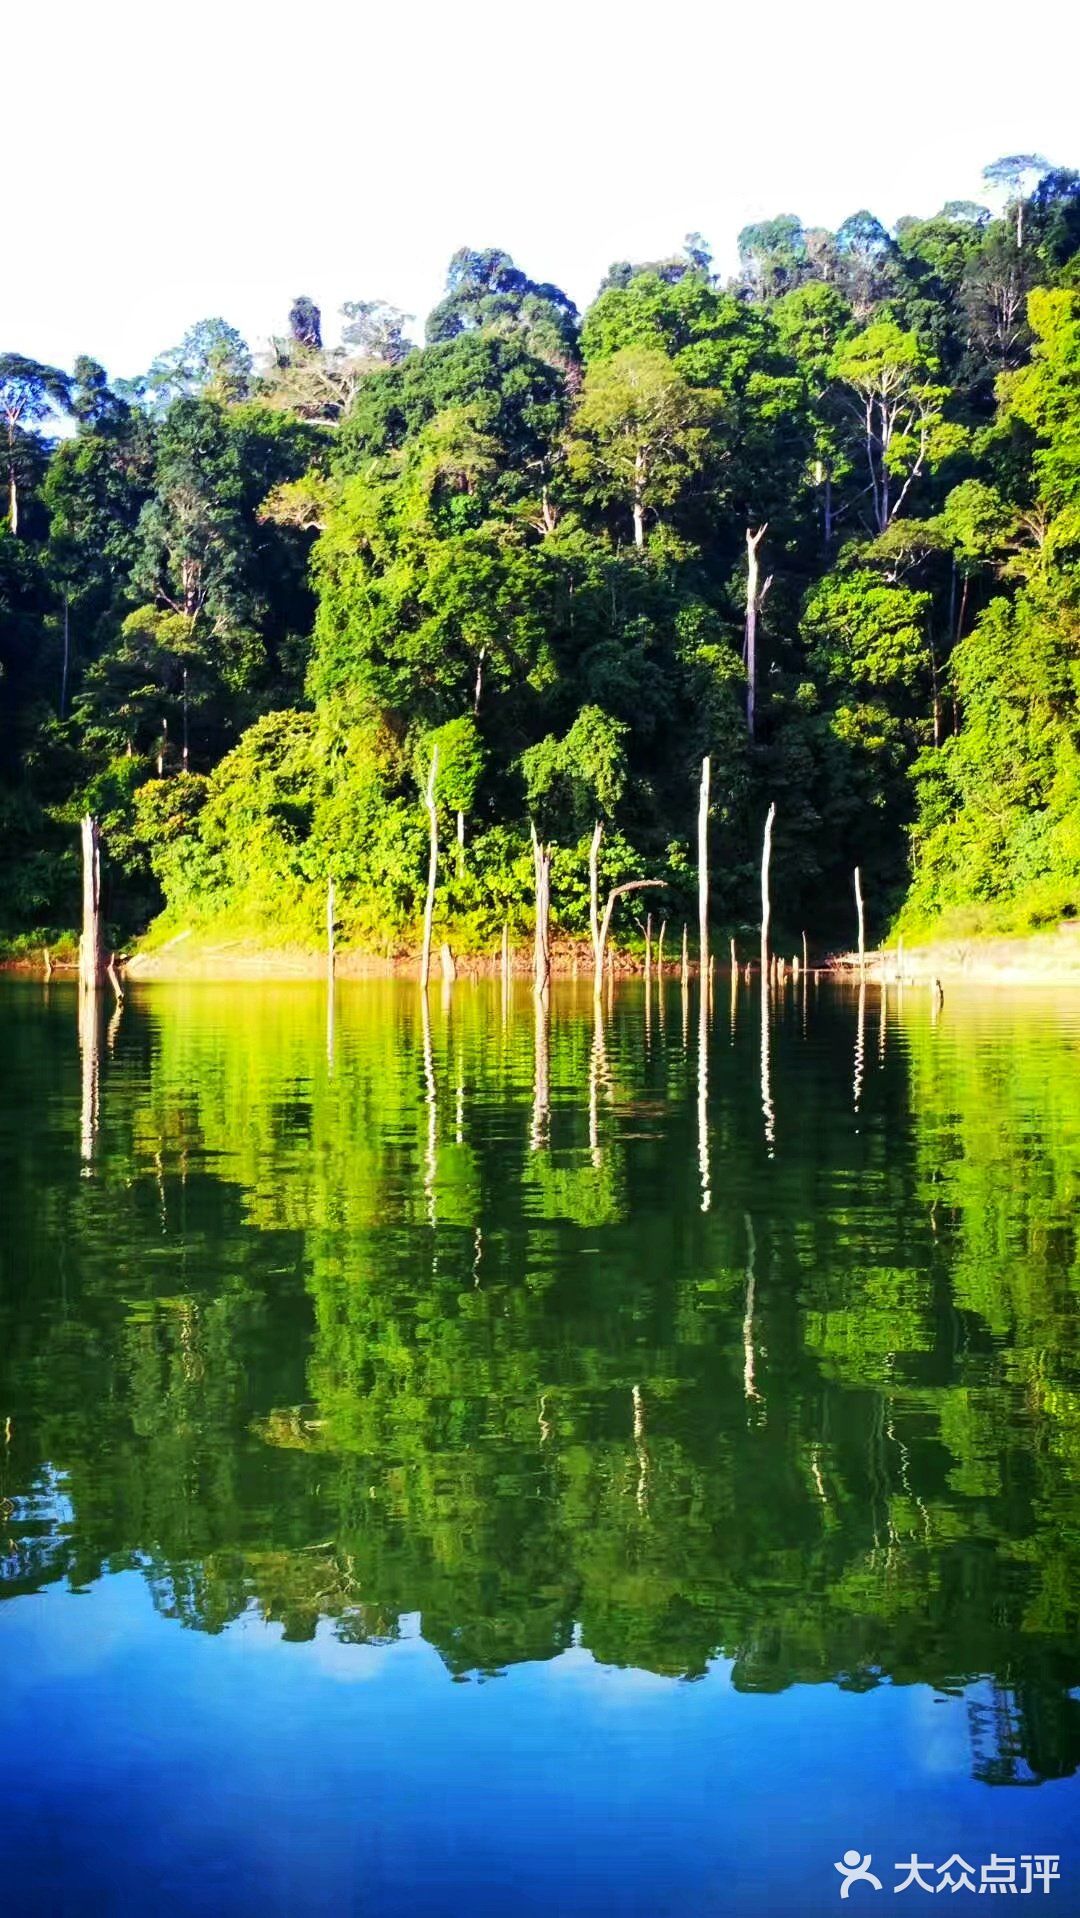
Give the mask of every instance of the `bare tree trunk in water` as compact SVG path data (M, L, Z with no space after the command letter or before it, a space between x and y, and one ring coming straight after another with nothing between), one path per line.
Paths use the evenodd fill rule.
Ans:
M599 873L598 869L599 853L603 835L603 826L598 820L594 826L589 852L590 935L594 962L594 974L599 965L600 959Z
M708 825L710 790L710 759L707 755L702 762L699 801L698 844L699 906L699 965L703 977L707 975L709 939L708 933L709 867Z
M535 991L539 994L547 992L550 981L550 946L549 937L551 848L541 842L533 824L532 829L536 894L536 914L534 960Z
M663 881L655 879L638 879L616 886L609 892L600 926L595 956L594 985L594 996L599 999L602 993L605 955L614 906L617 899L626 894L661 886Z
M435 799L435 785L438 762L438 749L436 745L433 749L424 801L429 817L429 867L424 919L420 975L421 991L426 991L429 981L433 914L438 866L438 829Z
M854 870L854 887L857 910L858 926L858 945L859 967L861 977L865 975L865 943L864 910L860 870L857 865Z
M761 875L761 913L760 958L763 993L767 991L769 947L769 932L771 912L769 877L773 826L776 812L775 802L771 802L764 830Z
M81 822L83 886L83 921L79 952L79 976L81 993L91 993L97 991L106 977L101 913L100 852L99 828L96 819L88 815Z

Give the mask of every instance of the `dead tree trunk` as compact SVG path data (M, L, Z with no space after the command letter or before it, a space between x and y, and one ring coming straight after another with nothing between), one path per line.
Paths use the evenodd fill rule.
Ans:
M595 824L589 850L589 888L590 934L595 972L599 963L600 949L599 870L599 853L603 835L603 826L598 820Z
M335 944L335 892L333 876L329 876L327 886L326 917L327 951L327 965L328 977L332 980L334 976L336 963Z
M865 975L865 940L864 909L860 870L857 865L854 871L854 888L858 921L858 952L860 976Z
M662 919L658 938L657 955L657 974L658 980L662 980L663 974L663 951L666 932L666 919Z
M621 896L642 890L661 886L663 882L657 879L638 879L612 888L608 895L599 930L595 958L594 981L594 996L600 999L602 992L605 954L614 906L617 899Z
M504 995L508 992L510 980L510 965L509 926L508 921L504 919L502 930L501 949L501 982Z
M762 986L763 993L768 989L769 934L771 911L769 880L773 826L776 812L775 801L769 807L764 830L761 875L761 940L760 951Z
M420 977L421 989L426 991L429 982L433 917L438 865L438 826L435 799L435 786L438 762L438 749L436 745L433 749L424 799L429 818L429 866L424 919Z
M689 977L688 958L688 937L687 926L684 921L682 931L681 985L684 991L687 989Z
M536 913L534 959L534 973L535 989L538 994L547 992L550 981L550 889L551 847L541 843L534 824L531 829L533 846L536 896Z
M81 992L93 992L100 988L105 977L105 961L101 914L100 883L100 841L97 821L87 814L81 822L83 879L83 921L79 952L79 975Z
M710 790L710 760L707 755L702 762L699 799L698 844L699 906L699 967L703 978L707 976L709 939L708 931L709 879L709 858L708 825Z
M651 983L652 963L652 916L651 912L646 915L645 936L645 981L647 990Z

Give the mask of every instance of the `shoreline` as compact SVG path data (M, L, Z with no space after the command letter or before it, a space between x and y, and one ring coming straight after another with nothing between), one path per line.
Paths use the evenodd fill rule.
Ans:
M901 968L904 983L962 983L1003 986L1080 986L1080 923L1067 922L1048 932L1018 936L947 939L869 949L865 955L865 977L868 984L898 984ZM151 951L137 949L122 965L124 978L132 983L308 981L327 977L327 951L313 946L268 946L251 937L217 941L184 931ZM337 979L417 979L418 955L406 952L389 958L342 948L335 954L334 969ZM552 978L571 980L591 979L593 961L588 944L564 944L552 950ZM811 962L810 971L853 984L859 980L859 954L846 950ZM499 953L454 955L457 978L499 978L501 969ZM46 977L41 955L28 955L0 961L0 970L16 975ZM532 978L532 940L524 940L512 955L511 976L516 980ZM615 977L642 977L645 967L639 954L613 953ZM74 960L53 961L53 978L75 980L78 966ZM730 976L726 941L718 941L714 957L717 975ZM739 964L759 974L757 950L744 940ZM665 955L664 973L668 979L680 975L679 953ZM444 982L438 959L432 966L432 986ZM777 944L773 951L791 967L792 956ZM696 960L690 961L691 977L697 974Z

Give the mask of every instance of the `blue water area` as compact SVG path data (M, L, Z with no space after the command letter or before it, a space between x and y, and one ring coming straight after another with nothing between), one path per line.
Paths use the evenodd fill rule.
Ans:
M146 990L90 1023L67 991L0 993L0 1810L2 1911L16 1914L503 1915L801 1914L890 1907L913 1854L935 1885L958 1853L977 1884L993 1858L1047 1912L1079 1913L1080 1493L1080 1006L1039 996L948 1001L801 983L765 1000L736 983L701 1001L672 984L621 987L602 1007L567 984L546 1008L466 981L424 1006L410 987ZM848 1891L835 1863L852 1850L870 1861Z

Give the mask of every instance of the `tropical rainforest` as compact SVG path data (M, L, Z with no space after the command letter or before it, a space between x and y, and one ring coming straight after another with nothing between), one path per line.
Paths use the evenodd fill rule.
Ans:
M607 882L649 875L676 918L690 906L700 761L712 760L711 891L717 929L752 924L763 816L775 802L774 881L781 923L833 941L849 937L852 867L861 866L873 929L1021 930L1076 916L1080 878L1080 175L1025 153L985 169L991 208L965 200L887 228L865 209L828 232L786 214L742 230L737 275L721 278L699 234L669 259L614 263L587 312L497 249L458 251L418 346L407 316L378 298L349 301L330 345L314 299L296 298L283 333L259 359L224 319L204 319L137 379L115 380L85 356L66 372L13 351L0 354L0 425L6 509L0 531L0 931L10 945L62 936L79 916L78 817L101 821L112 935L226 924L267 943L318 939L331 878L344 940L386 954L414 943L427 876L429 772L443 848L436 919L466 949L532 923L534 827L553 847L552 917L571 936L588 923L587 842L600 822Z

